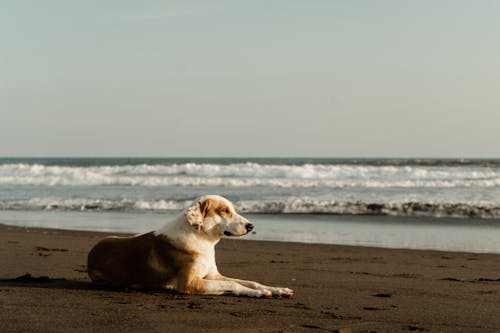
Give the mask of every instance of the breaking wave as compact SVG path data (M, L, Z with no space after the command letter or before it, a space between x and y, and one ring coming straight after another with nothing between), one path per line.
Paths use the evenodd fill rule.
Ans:
M48 159L37 161L17 161L5 160L0 165L0 210L114 211L137 212L167 212L180 210L190 204L192 198L205 193L217 193L226 194L238 199L236 203L239 210L245 213L268 214L320 214L461 217L500 218L500 161L452 163L438 161L398 163L381 162L364 163L282 162L272 160L252 161L200 160L194 161L156 162L142 159L113 161L98 159L67 161L63 159Z
M479 203L475 204L456 202L418 202L410 201L385 203L381 202L374 202L321 200L302 198L293 198L280 200L245 200L234 202L240 213L267 214L316 214L349 215L398 216L454 217L459 218L475 217L480 218L500 218L500 206L490 203ZM68 211L130 211L143 212L147 211L160 212L168 212L179 211L189 206L193 202L189 200L131 200L127 199L115 200L81 199L75 198L71 199L55 198L34 198L23 200L0 200L0 210L45 210Z
M147 165L75 166L65 166L21 163L13 164L0 164L0 185L67 186L108 186L112 185L135 186L231 187L271 186L288 188L293 187L330 187L334 188L351 187L383 188L394 187L404 188L419 187L425 188L482 187L500 187L500 168L465 166L458 167L408 166L336 165L310 164L298 165L281 165L250 163L220 164L188 163L165 165Z

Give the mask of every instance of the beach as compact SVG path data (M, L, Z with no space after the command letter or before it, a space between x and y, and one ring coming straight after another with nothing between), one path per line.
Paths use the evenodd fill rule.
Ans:
M1 53L0 104L2 111L0 157L0 332L204 332L269 333L500 332L500 111L499 21L500 3L452 2L296 1L145 1L8 2L2 6L2 28L8 42ZM139 237L128 239L112 238L99 242L110 235ZM194 291L225 295L195 295Z
M256 299L228 296L188 296L159 291L111 290L97 287L91 284L86 272L86 255L91 248L105 233L6 226L0 226L0 332L65 332L69 331L144 332L395 332L415 331L436 332L500 332L500 256L493 254L482 254L310 244L223 239L217 246L216 253L219 270L228 276L258 281L268 285L285 286L296 290L293 299Z

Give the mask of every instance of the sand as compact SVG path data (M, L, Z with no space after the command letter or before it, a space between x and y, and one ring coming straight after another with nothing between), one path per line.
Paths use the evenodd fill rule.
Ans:
M88 251L104 234L84 232L0 226L0 332L292 332L500 332L500 255L385 249L342 246L232 240L223 240L216 249L219 271L229 276L254 280L267 284L293 288L297 294L291 299L256 299L228 296L195 296L179 295L158 291L107 290L92 285L86 273L86 256Z

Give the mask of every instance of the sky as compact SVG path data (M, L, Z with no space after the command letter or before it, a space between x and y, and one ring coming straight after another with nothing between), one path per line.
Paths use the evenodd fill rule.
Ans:
M500 1L393 0L230 1L20 0L0 0L0 156L115 157L407 157L500 158Z

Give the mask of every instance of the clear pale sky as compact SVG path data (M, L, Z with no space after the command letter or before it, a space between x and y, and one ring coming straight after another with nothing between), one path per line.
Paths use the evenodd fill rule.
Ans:
M500 1L441 1L437 0L391 1L216 1L30 0L0 0L0 156L157 156L250 157L254 156L331 157L500 157Z

